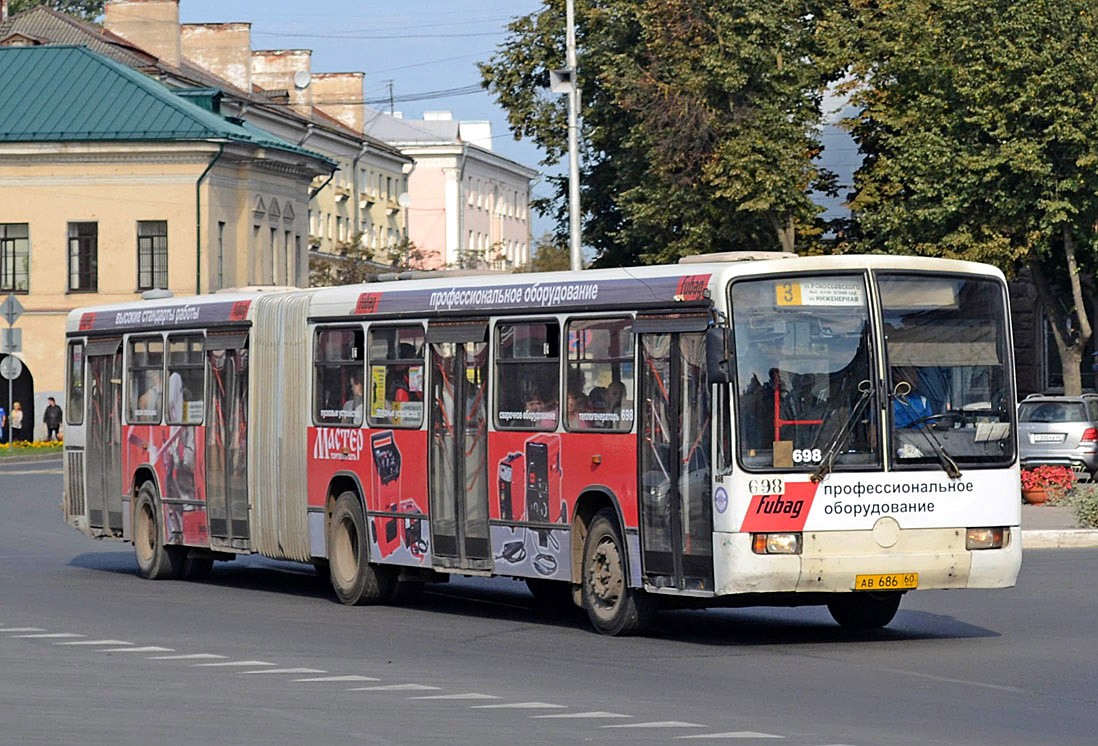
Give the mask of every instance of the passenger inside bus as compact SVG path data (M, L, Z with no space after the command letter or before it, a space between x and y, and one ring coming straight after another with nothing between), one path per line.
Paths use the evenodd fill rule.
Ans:
M927 396L920 392L920 376L915 368L909 366L894 369L893 375L894 387L898 387L902 383L906 383L910 388L909 392L904 394L902 389L895 394L893 401L894 426L899 429L924 427L927 423L927 419L932 417L934 413Z

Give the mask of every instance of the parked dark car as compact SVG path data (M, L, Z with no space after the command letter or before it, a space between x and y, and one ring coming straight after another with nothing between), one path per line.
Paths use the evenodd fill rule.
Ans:
M1020 456L1021 467L1028 468L1044 465L1061 465L1086 474L1092 481L1098 473L1098 394L1085 394L1081 396L1030 395L1021 402L1018 409Z

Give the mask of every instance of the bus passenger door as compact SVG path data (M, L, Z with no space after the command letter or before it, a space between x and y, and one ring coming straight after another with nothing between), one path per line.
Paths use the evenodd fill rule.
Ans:
M640 356L639 486L642 562L645 579L651 585L682 590L713 591L712 517L710 496L711 412L703 331L677 331L676 323L682 327L682 319L659 319L673 331L638 333ZM653 328L654 323L638 317L635 329Z
M122 368L121 339L90 341L86 349L87 367L86 489L89 525L107 535L121 536L123 531L121 453Z
M250 536L248 516L247 471L248 354L246 333L212 335L206 336L207 394L206 406L207 420L205 449L207 504L210 535L213 543L240 549L248 548Z
M430 390L428 460L428 483L433 565L437 566L488 571L492 568L488 518L488 346L486 340L487 322L429 325L426 338L430 349Z

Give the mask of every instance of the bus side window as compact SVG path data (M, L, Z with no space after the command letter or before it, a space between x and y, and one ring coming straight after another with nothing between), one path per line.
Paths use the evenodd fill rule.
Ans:
M69 387L67 404L65 413L67 424L78 425L83 424L84 408L84 342L74 342L69 344L67 362Z
M558 420L560 377L559 325L554 321L497 324L496 331L497 359L496 370L496 427L501 429L547 431L556 429Z
M168 390L167 421L168 425L201 425L203 420L205 370L202 334L172 335L168 337Z
M369 354L368 381L369 391L368 424L372 427L419 428L423 421L424 369L425 337L423 327L417 324L408 326L371 326L369 333Z
M361 326L316 329L314 350L314 422L319 425L361 426L363 420L364 360L364 335Z
M155 337L130 338L128 368L128 422L132 424L160 424L162 420L163 392L164 341L159 335Z
M630 432L635 418L634 343L631 318L574 320L568 324L567 407L566 426L568 430L599 430L615 432Z

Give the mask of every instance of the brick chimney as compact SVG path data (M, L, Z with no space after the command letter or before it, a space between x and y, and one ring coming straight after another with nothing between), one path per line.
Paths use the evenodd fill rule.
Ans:
M226 80L244 91L251 92L251 56L250 23L203 23L199 24L185 24L181 26L181 47L183 57L200 67Z
M8 14L8 5L7 0L0 0L0 22L6 21Z
M122 37L173 67L180 67L181 53L179 18L179 0L107 0L105 7L104 29Z
M311 50L258 50L251 53L251 77L252 83L268 90L284 90L288 93L291 107L307 117L311 115L312 99Z
M364 72L342 72L340 73L317 73L312 76L313 102L315 106L344 124L356 132L361 133L364 127L364 113L363 94Z

